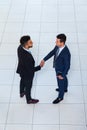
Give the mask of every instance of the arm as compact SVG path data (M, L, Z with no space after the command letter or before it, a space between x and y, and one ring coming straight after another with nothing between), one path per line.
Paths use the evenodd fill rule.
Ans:
M34 72L41 70L41 66L40 65L35 67L34 68Z
M24 65L28 73L32 74L34 70L34 65L33 67L32 61L30 57L24 57Z
M41 66L39 65L35 67L31 64L33 62L31 61L30 63L30 60L27 60L26 67L29 71L29 68L31 68L30 71L34 71L35 72L41 70Z
M50 52L49 52L47 56L42 59L45 61L46 61L50 59L55 53L55 51L56 47Z

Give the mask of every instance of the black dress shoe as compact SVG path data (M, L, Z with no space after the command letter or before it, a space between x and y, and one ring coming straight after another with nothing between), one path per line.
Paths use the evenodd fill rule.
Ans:
M59 88L57 88L56 91L59 91ZM63 91L66 92L68 92L68 90Z
M20 96L22 99L24 97L25 93L21 93Z
M27 101L27 104L35 104L39 102L39 100L37 99L29 99L31 100Z
M62 101L64 99L62 98L58 98L54 100L53 103L54 104L56 104Z

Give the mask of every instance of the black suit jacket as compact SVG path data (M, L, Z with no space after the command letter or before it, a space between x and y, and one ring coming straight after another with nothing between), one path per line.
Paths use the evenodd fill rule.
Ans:
M34 71L35 72L41 69L41 67L39 66L35 67L35 62L33 57L32 54L31 54L25 50L24 50L22 46L20 45L18 48L17 52L18 56L18 65L16 73L17 71L18 75L19 73L21 77L27 79L33 79L34 75Z
M54 60L53 65L54 63L53 67L54 65L57 75L61 74L64 78L66 76L70 68L70 64L71 56L70 52L67 46L65 46L65 47L56 59L55 60L56 54L56 52L58 48L56 45L55 48L42 60L46 61L53 56L54 56Z

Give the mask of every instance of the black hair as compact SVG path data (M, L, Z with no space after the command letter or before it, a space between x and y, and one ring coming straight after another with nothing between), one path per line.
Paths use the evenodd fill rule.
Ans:
M31 39L30 36L26 35L27 36L22 36L20 40L21 45L24 46L27 42L27 41Z
M64 34L60 34L55 37L58 39L60 39L60 42L64 42L65 45L66 39L66 35Z

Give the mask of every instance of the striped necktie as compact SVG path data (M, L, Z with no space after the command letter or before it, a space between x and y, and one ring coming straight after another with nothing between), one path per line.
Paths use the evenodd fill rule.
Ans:
M58 48L55 55L55 60L56 60L59 54L59 48Z
M55 67L55 62L58 56L59 52L59 48L58 48L54 57L53 66L54 69Z

